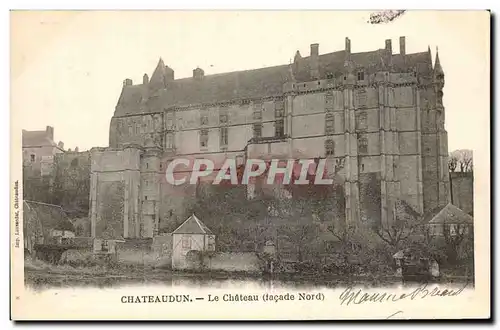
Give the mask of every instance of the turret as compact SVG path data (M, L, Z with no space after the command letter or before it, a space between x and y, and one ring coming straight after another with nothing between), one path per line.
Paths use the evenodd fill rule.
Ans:
M444 82L444 72L440 63L440 62L438 50L436 47L436 58L434 68L434 77L436 81L441 80L443 80L443 84Z
M442 108L443 106L443 90L445 82L444 77L444 72L441 66L439 56L438 50L436 47L436 58L433 73L433 80L437 97L437 104L438 108Z

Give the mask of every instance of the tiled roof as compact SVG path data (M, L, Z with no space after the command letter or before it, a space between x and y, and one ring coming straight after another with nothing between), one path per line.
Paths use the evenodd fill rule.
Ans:
M57 146L55 142L49 137L46 131L29 131L23 130L22 133L22 146L25 147L30 147L51 146Z
M166 81L164 83L166 88L149 97L148 85L143 84L124 86L116 107L115 116L139 113L149 107L155 111L160 111L167 107L227 101L235 99L241 99L267 97L281 95L283 91L283 84L291 80L289 64L258 69L209 75L205 75L202 79L188 78ZM392 54L392 68L398 71L405 71L409 68L416 67L421 74L428 74L432 68L432 59L429 52L422 52L413 54L407 54L404 58L399 54ZM320 79L326 79L328 75L337 76L343 74L345 70L344 66L346 55L345 50L319 55L318 59ZM350 59L354 67L363 67L369 70L379 70L387 67L387 51L383 49L373 51L351 54ZM302 57L298 56L292 65L294 78L299 82L311 80L310 73L311 57ZM157 76L162 70L157 67L151 81L158 80ZM161 59L157 66L164 66Z
M191 216L175 230L172 234L204 234L213 235L212 231L204 224L193 214L192 216Z
M431 220L427 223L432 224L445 224L443 223L450 224L473 224L473 220L472 216L471 216L452 204L449 203L433 216Z
M44 236L46 237L50 236L50 230L62 230L75 231L73 224L69 220L65 212L60 206L56 205L32 201L23 201L24 227L34 231L39 227L42 231Z

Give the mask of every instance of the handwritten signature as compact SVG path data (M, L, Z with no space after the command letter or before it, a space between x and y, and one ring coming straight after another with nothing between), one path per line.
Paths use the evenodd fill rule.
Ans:
M339 299L341 301L341 305L359 304L376 302L397 302L406 299L414 300L418 298L423 299L427 297L435 297L456 296L462 293L467 286L467 282L463 287L454 290L450 289L441 289L436 286L431 290L426 283L414 289L408 293L399 293L379 292L365 292L361 289L356 290L352 287L348 287L340 294Z

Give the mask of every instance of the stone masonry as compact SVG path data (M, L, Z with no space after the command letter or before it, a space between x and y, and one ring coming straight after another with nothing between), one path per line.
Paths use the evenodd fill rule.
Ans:
M199 158L208 157L218 163L229 157L240 161L249 158L325 158L342 161L344 166L336 175L341 179L345 193L345 221L350 224L370 221L376 224L393 219L394 202L402 198L418 212L423 213L449 202L449 190L447 134L444 128L445 115L443 104L444 73L437 52L434 64L430 50L406 55L405 37L399 39L399 53L394 55L391 40L386 40L384 48L362 53L351 53L351 39L345 38L345 50L319 55L319 44L311 44L309 56L303 56L297 51L292 64L206 76L201 68L195 68L191 78L175 79L173 70L160 59L151 77L145 74L140 85L126 78L110 124L109 147L91 149L90 215L94 236L102 235L97 231L99 221L106 221L104 214L106 196L102 193L112 181L123 185L123 207L113 213L123 222L120 230L124 238L149 238L155 236L161 227L187 216L183 206L195 192L189 185L174 187L165 182L164 171L169 162L176 157Z

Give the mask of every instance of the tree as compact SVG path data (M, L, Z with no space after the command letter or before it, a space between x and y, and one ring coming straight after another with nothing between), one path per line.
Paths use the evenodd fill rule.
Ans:
M460 172L464 173L473 171L473 155L472 150L464 149L459 149L461 150L456 150L450 153L449 158L448 164L450 172Z
M286 237L294 246L296 249L299 263L304 261L304 255L308 246L311 242L316 236L316 226L310 223L304 223L306 224L286 225L280 227L278 231L278 236Z
M443 236L446 249L446 255L448 264L454 265L461 260L470 259L473 254L473 235L472 226L465 224L451 224L443 223ZM472 245L470 244L472 241Z
M383 221L375 230L376 234L384 241L396 250L400 248L402 243L410 237L421 224L419 220L421 219L421 215L417 212L404 200L397 200L395 203L392 222L387 222Z

